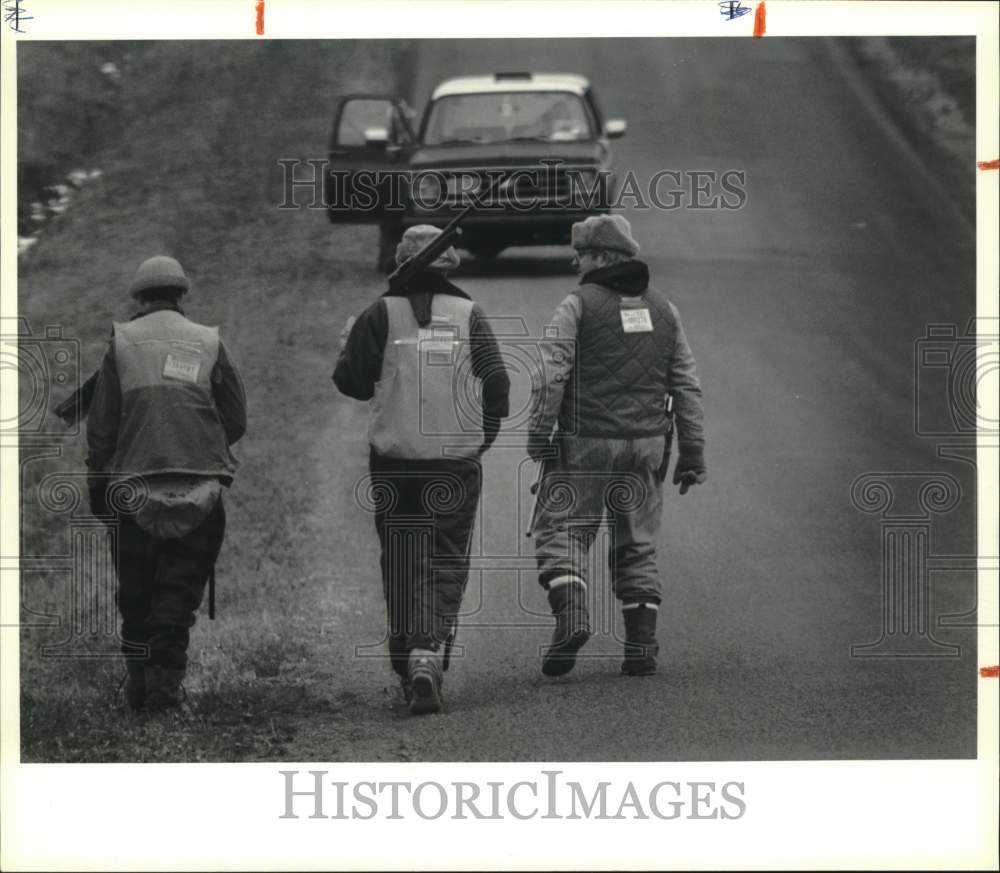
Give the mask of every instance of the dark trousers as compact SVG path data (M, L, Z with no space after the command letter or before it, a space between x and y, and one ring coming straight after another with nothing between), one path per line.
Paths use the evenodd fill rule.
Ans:
M429 461L386 458L371 450L370 467L376 507L375 521L381 547L381 570L387 609L388 641L392 668L401 676L406 678L408 654L412 648L449 649L455 635L458 615L469 572L469 552L483 475L478 457Z
M140 528L131 515L118 515L118 549L114 559L118 582L118 605L122 618L122 651L126 654L138 654L137 646L149 646L149 665L182 670L186 668L190 629L195 623L208 578L217 558L225 534L225 513L221 497L202 524L180 538L158 540Z

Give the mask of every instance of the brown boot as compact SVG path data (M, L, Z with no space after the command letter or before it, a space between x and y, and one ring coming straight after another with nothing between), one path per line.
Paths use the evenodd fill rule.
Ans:
M555 586L548 591L548 598L556 623L551 644L543 656L542 669L543 674L549 676L558 676L570 672L575 665L577 651L586 643L590 636L589 616L587 606L587 590L581 582L574 581Z

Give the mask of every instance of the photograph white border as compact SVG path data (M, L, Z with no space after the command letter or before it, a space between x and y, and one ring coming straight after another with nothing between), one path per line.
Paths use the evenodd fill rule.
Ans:
M979 680L977 761L602 764L438 764L30 765L19 764L18 594L16 562L4 557L0 587L2 690L0 868L7 870L58 869L505 869L768 869L989 868L997 865L998 681ZM4 317L16 317L16 41L102 39L348 39L384 37L697 36L751 38L754 15L724 24L714 2L614 2L614 15L596 15L611 2L457 2L318 2L265 0L265 37L254 34L255 0L171 0L87 3L80 0L21 0L29 19L21 36L2 26L2 203L0 207L0 308ZM737 820L511 820L349 820L281 819L284 803L282 770L326 770L339 781L534 781L550 768L580 782L649 785L662 781L744 782L747 813ZM977 39L977 161L998 158L998 8L996 3L767 2L767 40L785 36L918 35L975 35ZM982 171L977 186L977 303L979 316L998 317L998 172ZM979 554L998 555L997 449L979 447ZM0 457L3 486L0 555L16 555L18 538L17 450L4 445ZM996 569L979 572L980 622L978 664L998 664ZM3 409L16 408L17 374L1 372Z

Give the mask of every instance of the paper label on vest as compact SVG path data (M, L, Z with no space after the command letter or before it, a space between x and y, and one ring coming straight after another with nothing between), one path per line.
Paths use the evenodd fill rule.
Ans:
M454 354L459 344L457 327L452 326L435 326L428 328L419 328L418 341L420 352L426 355L428 364L449 366L454 363Z
M625 333L646 332L653 332L653 327L648 307L639 309L621 309L620 311L623 329Z
M172 353L167 353L162 374L164 378L187 382L197 384L201 363L200 358Z

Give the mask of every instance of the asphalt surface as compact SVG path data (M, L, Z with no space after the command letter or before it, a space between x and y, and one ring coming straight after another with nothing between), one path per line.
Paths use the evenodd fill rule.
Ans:
M446 676L446 713L413 720L385 692L394 683L380 644L383 617L372 522L354 506L351 483L365 472L361 449L334 470L318 441L312 484L325 495L305 529L334 513L348 532L340 568L354 581L329 593L329 610L360 649L349 653L342 636L331 644L328 678L338 716L320 715L301 724L289 751L297 760L730 760L974 757L976 667L974 629L936 626L941 616L968 612L976 604L972 578L943 565L930 576L932 633L946 647L907 637L922 658L851 657L851 647L879 640L882 620L881 517L852 505L851 482L866 472L949 474L962 489L955 509L933 517L927 548L931 556L975 554L975 481L971 464L936 458L937 441L914 434L914 343L931 323L964 324L974 310L974 244L964 226L879 114L848 59L821 39L686 41L535 41L448 41L420 44L413 98L417 107L445 76L512 68L580 72L592 80L606 117L626 118L629 133L615 144L618 166L645 181L660 169L744 170L749 198L742 211L626 211L656 283L678 305L696 356L705 394L709 481L683 497L669 491L658 548L665 595L660 615L660 673L640 680L619 676L621 620L605 581L596 585L595 632L574 672L560 681L543 678L538 667L551 624L522 528L531 471L520 439L508 433L486 459L484 492L459 643L465 647ZM533 336L575 282L566 248L508 250L493 265L469 261L454 278L496 318L522 319ZM364 432L365 409L339 404L329 427ZM917 511L912 479L898 478L895 512ZM512 411L523 410L528 390L524 372L516 373Z

